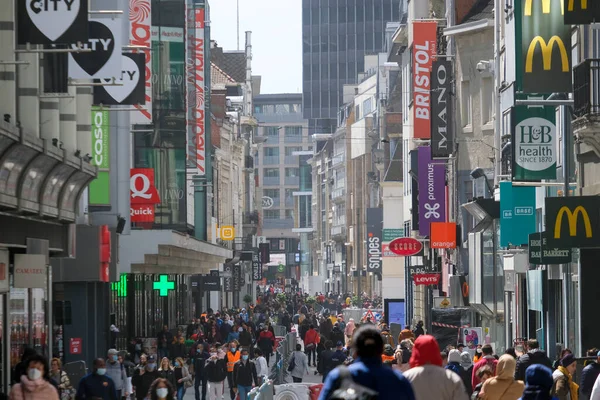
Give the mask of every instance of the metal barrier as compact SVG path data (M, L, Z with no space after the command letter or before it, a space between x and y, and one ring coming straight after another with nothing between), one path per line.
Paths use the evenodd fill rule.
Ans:
M64 364L62 369L66 372L71 384L73 388L77 388L81 379L88 373L85 361L77 361L73 362Z
M248 396L248 400L273 400L274 396L274 386L273 381L269 380L260 386L251 390Z
M274 332L275 336L284 336L287 334L287 330L285 326L277 325L273 325Z
M287 369L289 365L290 357L291 353L295 350L297 342L297 337L295 333L288 333L281 341L275 353L275 361L272 365L269 378L272 379L274 384L281 384L285 383L288 373Z

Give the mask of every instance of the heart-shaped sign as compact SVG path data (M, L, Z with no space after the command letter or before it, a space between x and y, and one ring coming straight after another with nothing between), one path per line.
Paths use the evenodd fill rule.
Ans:
M121 79L116 79L114 82L123 86L103 86L106 91L117 103L121 103L128 98L138 85L140 78L140 71L135 61L126 54L122 54L122 63L123 67ZM100 81L106 84L111 84L111 79L103 79Z
M115 50L115 38L113 33L109 27L102 22L98 21L89 21L89 41L82 46L83 49L91 49L93 52L83 53L71 53L72 57L85 72L91 76L95 75L99 71L104 67L111 57ZM74 44L70 46L75 49L78 45Z
M80 9L80 2L89 0L55 0L51 1L25 1L28 15L31 20L40 32L53 42L60 38L71 26L78 16Z

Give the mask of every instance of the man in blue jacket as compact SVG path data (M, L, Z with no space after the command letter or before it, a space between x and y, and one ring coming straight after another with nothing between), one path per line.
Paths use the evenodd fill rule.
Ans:
M114 400L121 400L117 398L117 394L113 380L106 376L106 365L104 360L100 358L93 360L92 373L88 374L80 380L76 396L77 400L91 399Z
M587 352L588 357L596 355L597 359L586 366L582 371L579 392L579 396L580 400L588 400L590 399L593 387L597 378L600 374L600 351L597 351L597 349L592 349Z
M384 346L383 339L375 326L369 324L361 327L354 333L354 346L357 357L353 364L347 367L355 384L368 388L377 392L380 399L415 400L414 392L408 380L399 372L383 365L381 357ZM341 385L340 370L337 368L328 374L323 389L320 394L319 400L328 400Z

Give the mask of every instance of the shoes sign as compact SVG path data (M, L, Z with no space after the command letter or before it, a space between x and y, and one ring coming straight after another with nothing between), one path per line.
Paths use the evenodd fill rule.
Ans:
M145 57L145 53L127 53L122 55L122 71L119 78L114 81L117 86L94 86L94 105L134 105L145 104L145 84L146 78ZM108 85L112 83L112 79L100 79L98 82Z
M120 18L98 18L89 20L89 39L81 44L73 43L69 46L73 49L91 49L91 52L69 53L68 67L69 73L69 77L76 79L110 79L114 77L120 77L122 69L122 56L121 52L122 44L122 24Z
M16 0L18 26L17 43L23 45L27 43L37 45L66 44L77 42L87 42L89 37L88 22L88 0Z

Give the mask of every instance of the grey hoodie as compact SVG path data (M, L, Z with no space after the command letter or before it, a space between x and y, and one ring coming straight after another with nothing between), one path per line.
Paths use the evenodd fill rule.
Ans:
M127 377L125 369L118 361L113 363L107 360L106 365L106 375L113 380L115 386L115 390L120 391L126 387Z

